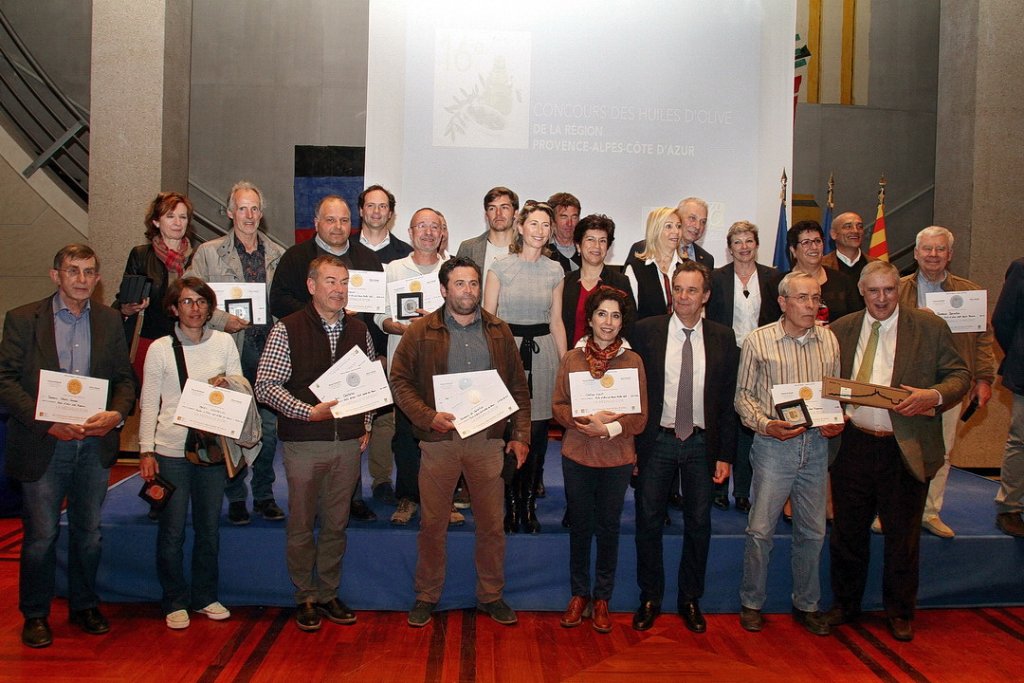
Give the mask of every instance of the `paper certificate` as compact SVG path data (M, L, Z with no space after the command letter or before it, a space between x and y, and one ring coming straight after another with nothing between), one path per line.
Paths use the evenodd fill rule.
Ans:
M190 427L214 434L222 435L234 439L240 435L252 400L251 395L222 388L192 379L188 379L176 408L173 422L178 425Z
M387 283L387 292L388 312L393 319L408 319L410 316L402 316L403 308L399 294L422 294L422 302L419 308L430 311L436 310L444 304L444 300L440 292L440 285L437 272L425 275L406 279L392 281Z
M840 424L844 423L842 407L839 401L830 399L822 398L822 382L773 385L771 392L773 401L776 405L798 400L804 401L810 415L813 427L818 427L830 424Z
M351 312L384 313L386 309L386 276L384 272L356 270L350 270L349 275L348 304L345 309Z
M931 309L934 313L945 320L953 333L972 332L984 332L987 324L987 290L962 291L926 293L926 306Z
M589 372L569 372L572 417L588 415L601 411L627 414L640 412L640 403L638 372L636 368L626 368L607 371L600 379L593 378Z
M492 369L484 371L435 375L433 380L436 409L440 412L447 412L455 415L454 424L461 438L466 438L488 427L517 411L519 407L496 371Z
M337 404L331 408L335 419L362 413L393 403L393 398L381 363L377 361L370 361L360 347L353 347L310 386L311 391L322 401L338 400Z
M252 306L252 318L251 323L261 325L268 323L267 312L267 283L233 282L209 282L208 284L217 296L219 307L224 311L224 301L231 300L250 299Z
M41 369L35 415L35 419L50 422L72 424L81 424L96 414L106 410L109 384L108 380Z

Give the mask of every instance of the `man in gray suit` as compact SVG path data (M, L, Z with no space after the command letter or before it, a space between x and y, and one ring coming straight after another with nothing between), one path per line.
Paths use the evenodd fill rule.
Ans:
M68 597L70 621L90 635L107 633L110 626L99 610L95 585L101 549L100 512L109 481L109 470L119 453L119 424L132 412L137 383L130 364L120 313L90 300L100 279L98 258L89 246L74 243L58 251L49 274L58 289L55 294L7 312L0 349L0 403L9 410L6 471L10 477L22 482L24 498L23 525L24 534L20 562L19 607L25 619L21 640L27 647L42 648L53 643L48 618L54 593L57 542L62 501L68 499ZM72 376L107 380L106 406L77 425L35 418L42 370L57 372L69 395L81 392L84 382Z
M871 522L877 509L884 530L883 599L890 631L895 639L907 642L913 638L912 622L919 580L919 554L921 522L929 481L943 464L945 451L941 414L933 414L937 407L958 402L970 387L971 376L946 323L934 314L899 305L899 272L886 261L868 262L861 274L858 287L867 309L844 316L830 326L840 344L841 376L877 385L903 388L910 393L891 409L848 405L849 424L845 429L837 458L831 468L834 511L834 524L830 540L832 588L836 603L826 616L833 627L858 618L869 566Z
M505 255L515 236L515 216L519 209L519 200L517 194L507 187L497 186L488 191L484 198L485 220L488 228L482 235L462 241L456 256L470 258L479 265L482 271L481 283L485 283L487 273L495 258Z

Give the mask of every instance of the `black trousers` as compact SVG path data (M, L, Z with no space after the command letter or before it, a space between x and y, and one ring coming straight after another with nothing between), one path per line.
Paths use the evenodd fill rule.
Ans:
M884 532L883 603L889 617L912 618L919 584L919 556L921 520L929 483L917 481L904 466L899 447L894 437L877 437L866 433L849 424L843 433L841 448L831 471L834 517L830 540L831 584L836 606L859 612L865 587L870 557L870 526L877 510Z

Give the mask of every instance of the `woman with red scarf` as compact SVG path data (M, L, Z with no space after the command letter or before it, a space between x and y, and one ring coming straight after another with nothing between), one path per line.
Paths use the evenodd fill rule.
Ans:
M188 197L176 192L161 192L149 205L144 219L146 243L135 247L131 250L124 272L124 277L136 275L147 276L153 281L149 297L138 303L122 303L115 299L113 307L121 312L125 319L126 336L131 344L138 317L143 314L137 349L133 359L133 365L138 377L142 377L146 351L154 340L172 333L175 323L159 305L150 307L150 301L162 302L170 284L182 276L193 256L193 247L191 243L193 206Z
M634 437L645 429L647 418L647 391L643 361L621 336L633 313L629 295L619 289L601 285L588 298L584 309L591 330L563 358L556 378L552 409L555 419L566 428L562 443L562 462L570 524L570 578L572 598L560 622L563 627L577 627L585 616L591 616L593 629L604 634L611 630L608 602L612 595L617 564L620 518L626 490L636 462ZM640 403L637 411L624 414L603 411L589 415L574 415L569 376L577 372L596 379L604 378L608 371L634 369L638 374ZM595 579L592 593L590 573L591 539L596 536L597 551Z

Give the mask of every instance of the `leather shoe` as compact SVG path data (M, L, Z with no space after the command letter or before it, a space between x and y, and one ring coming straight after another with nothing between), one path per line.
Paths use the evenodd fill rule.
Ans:
M888 620L888 627L891 634L897 641L908 642L913 639L913 628L910 620L897 617L890 617Z
M32 648L41 648L46 647L52 644L52 634L48 624L46 618L26 618L21 636L23 644Z
M835 605L824 614L825 621L831 627L852 623L858 620L860 616L860 611L846 608L839 605Z
M356 623L356 615L348 606L337 598L335 598L325 603L317 603L317 611L331 622L346 625Z
M593 604L592 625L593 629L600 633L609 633L612 629L612 624L609 612L607 600L595 600Z
M660 614L660 606L655 605L652 601L643 601L633 616L632 625L635 630L640 631L645 631L650 629L653 625L656 619Z
M740 512L744 513L748 513L751 509L751 503L749 497L737 497L735 500L735 508Z
M715 496L712 501L712 505L716 508L725 511L729 509L730 505L728 497L723 495L724 496Z
M69 612L69 619L70 623L77 625L86 633L92 635L101 635L109 632L110 628L108 621L103 617L98 608L95 607L82 610Z
M585 596L573 596L566 610L560 620L560 625L565 628L570 628L578 626L582 623L583 617L588 615L590 611L589 598Z
M377 515L370 509L364 501L360 500L352 500L350 508L350 518L360 521L374 521L377 519Z
M321 629L321 618L316 603L312 601L307 601L297 605L296 620L297 627L302 631L311 632Z
M794 606L792 609L793 616L797 623L801 625L812 634L820 636L826 636L830 635L830 627L822 613L818 611L804 611L799 609Z
M678 611L688 629L693 632L698 633L705 633L707 626L706 621L701 611L697 600L692 600L681 604Z
M761 631L764 625L764 620L760 610L746 607L741 607L739 618L741 627L745 630L751 632L757 632Z
M1005 534L1010 536L1024 538L1024 520L1022 520L1020 513L1011 512L997 513L996 524L997 528Z

